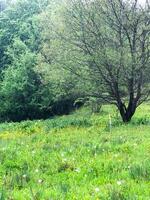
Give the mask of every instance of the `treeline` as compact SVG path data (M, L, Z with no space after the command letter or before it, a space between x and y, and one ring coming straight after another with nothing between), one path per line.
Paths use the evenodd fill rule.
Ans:
M0 82L0 120L3 121L18 121L26 119L46 118L53 115L64 114L68 113L74 108L73 104L79 95L79 91L73 90L78 84L78 80L74 76L70 76L69 72L62 68L58 67L55 59L57 50L59 52L59 47L56 40L52 39L52 34L48 24L51 24L51 17L54 13L54 9L58 9L60 5L55 2L45 0L37 1L24 0L20 1L14 1L6 3L1 1L1 5L0 22Z
M139 5L139 2L135 0L128 2L121 0L68 0L28 0L4 1L0 0L0 121L18 121L28 119L46 118L55 115L68 113L77 106L82 105L86 100L94 102L96 106L102 103L108 103L115 104L119 110L122 118L124 122L130 121L138 106L149 97L149 75L150 71L149 64L149 35L150 31L149 4L145 4L145 7Z

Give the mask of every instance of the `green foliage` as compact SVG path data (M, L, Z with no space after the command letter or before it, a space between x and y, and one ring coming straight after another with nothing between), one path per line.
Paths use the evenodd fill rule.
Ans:
M3 80L1 84L1 104L0 108L1 112L1 119L4 120L10 119L11 120L21 120L27 118L31 119L35 117L39 114L40 108L39 103L40 105L40 99L39 90L42 84L40 78L39 74L35 72L34 68L36 64L36 56L28 50L25 44L19 40L15 39L13 47L13 52L11 48L8 52L9 55L13 61L11 66L10 66L4 71L3 72Z
M56 115L68 114L73 110L81 106L75 106L77 99L89 99L87 105L91 107L92 112L100 112L101 104L107 101L114 103L120 108L117 102L122 102L122 106L126 107L127 95L132 93L128 89L131 82L136 85L132 88L139 88L137 84L142 82L139 77L138 68L131 73L131 66L138 67L142 59L138 59L139 55L137 52L136 64L132 65L131 51L125 31L121 28L122 34L119 30L115 35L115 27L107 25L112 22L109 19L112 9L105 0L100 5L98 0L90 2L90 7L80 1L54 0L6 0L6 5L1 9L0 16L0 112L0 120L15 121L30 119L45 118ZM136 21L137 17L141 17L140 12L136 11L136 15L132 15L132 12L127 12L126 15L118 15L123 17L124 24L127 28L129 36L132 38L133 26L138 22L139 29L135 35L140 38L144 35L146 25L140 25L146 20L147 12L143 10L143 17ZM125 114L124 121L129 114L134 114L135 107L132 103L128 109L122 109L134 112ZM147 68L143 79L148 84L149 67ZM137 46L137 50L141 52L140 40L136 38ZM117 5L116 1L113 1L111 6L115 5L116 12L121 4ZM134 81L130 81L128 77L135 73ZM145 96L148 86L144 85L143 96ZM111 19L115 21L114 26L118 22L115 16ZM128 5L124 12L128 11L132 6ZM131 21L132 27L125 23ZM116 101L116 97L121 98L120 101ZM135 91L134 96L139 93L139 91ZM101 12L106 8L107 12ZM120 40L117 39L120 37L125 37ZM4 4L0 0L0 5ZM120 41L123 45L121 49ZM129 76L123 76L129 73ZM139 123L148 123L144 121ZM108 17L104 15L108 13ZM128 78L126 82L124 78ZM145 59L146 63L149 60Z
M43 11L49 3L48 1L35 1L18 1L1 13L0 19L1 27L0 41L1 45L1 67L2 71L0 75L1 77L0 98L0 120L2 121L6 120L19 121L24 119L45 118L51 115L60 114L68 114L73 108L74 110L73 104L76 98L77 94L74 94L73 89L77 81L73 83L69 73L62 70L58 69L56 62L49 62L50 59L54 60L56 51L58 50L58 45L56 39L52 42L45 37L45 32L48 37L48 26L46 29L44 23L41 24L45 10ZM46 56L48 60L47 62Z
M8 8L2 12L0 14L0 28L1 32L0 37L1 53L1 57L0 68L2 69L8 65L9 64L11 64L11 59L10 59L8 54L7 53L7 49L11 47L13 44L13 42L16 37L18 38L20 37L22 41L26 42L31 49L31 46L29 42L29 41L34 40L35 45L36 45L35 41L35 37L38 38L35 33L33 35L34 29L34 15L38 14L40 7L39 9L39 4L35 1L29 2L31 1L18 1L18 3L14 3L13 5L8 6Z

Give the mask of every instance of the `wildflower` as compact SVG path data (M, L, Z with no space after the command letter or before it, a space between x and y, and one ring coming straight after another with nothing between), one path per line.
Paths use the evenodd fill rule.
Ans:
M66 162L68 160L65 158L64 157L63 162Z
M40 179L38 181L39 184L43 183L43 181L44 180Z
M61 153L61 156L64 157L64 153Z
M80 168L76 168L74 171L79 173L81 171Z
M118 156L118 154L116 154L113 156L117 158Z
M25 174L21 177L26 178L28 176Z
M95 189L95 192L99 192L100 190L97 186Z
M35 151L32 151L32 154L35 154Z
M124 181L121 180L117 181L117 185L119 185L119 186L123 184L123 182Z
M40 170L36 169L35 172L38 173L39 171Z

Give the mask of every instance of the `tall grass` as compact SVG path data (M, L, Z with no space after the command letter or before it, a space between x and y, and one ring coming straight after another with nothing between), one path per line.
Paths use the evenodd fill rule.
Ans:
M150 144L149 118L148 105L143 105L143 107L138 109L137 113L129 125L124 125L120 120L114 108L110 106L104 106L101 113L97 114L91 114L88 110L84 109L78 111L68 116L57 117L49 120L41 121L27 121L19 123L8 123L0 125L0 200L6 199L10 200L42 200L51 199L56 200L60 199L69 200L75 199L92 200L149 200L150 194L149 184L150 170L149 148ZM112 121L112 131L109 130L109 115L111 115ZM142 111L144 109L144 116Z

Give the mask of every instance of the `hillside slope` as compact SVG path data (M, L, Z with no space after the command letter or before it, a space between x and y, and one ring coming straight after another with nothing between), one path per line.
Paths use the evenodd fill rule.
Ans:
M0 200L8 199L11 200L57 200L61 199L68 200L126 200L150 200L150 108L149 104L140 107L136 115L131 123L125 126L121 123L115 110L109 106L104 106L100 114L91 115L89 111L85 109L76 112L69 116L57 117L51 120L39 121L28 121L20 123L6 123L0 125ZM109 114L111 114L112 122L112 126L111 131L109 125Z

